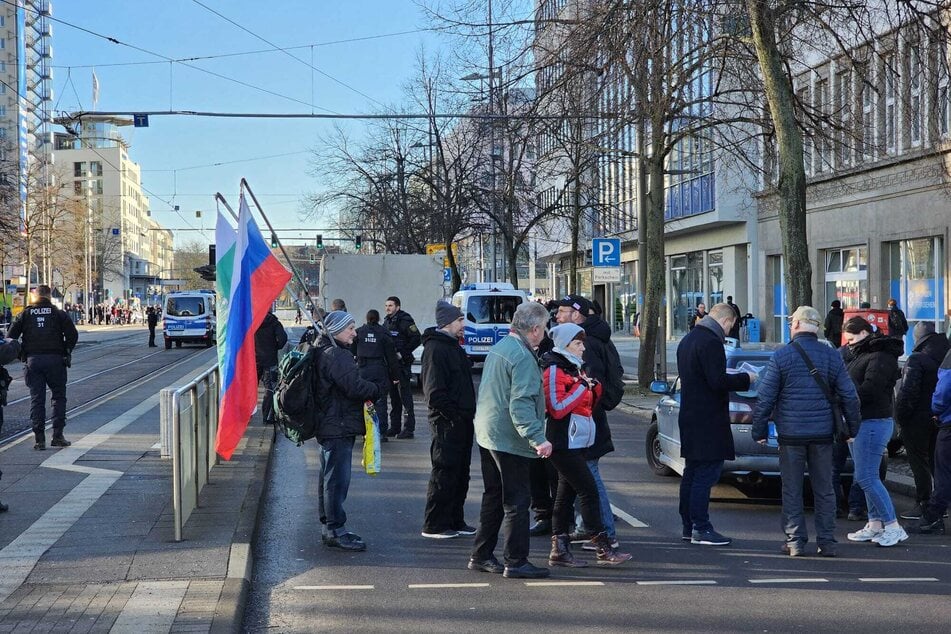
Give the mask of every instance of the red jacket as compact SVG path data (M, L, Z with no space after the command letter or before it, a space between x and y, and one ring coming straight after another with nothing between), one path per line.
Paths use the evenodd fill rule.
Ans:
M547 365L543 377L543 386L545 395L547 416L546 437L552 444L555 450L568 449L568 427L571 413L592 417L594 406L601 394L601 385L597 384L592 391L588 388L584 373L559 354L552 351L543 356L543 365Z

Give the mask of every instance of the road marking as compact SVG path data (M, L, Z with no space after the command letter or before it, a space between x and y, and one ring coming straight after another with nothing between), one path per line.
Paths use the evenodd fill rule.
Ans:
M906 578L894 577L888 578L859 578L859 581L864 582L934 582L938 582L939 579L932 577L910 577Z
M294 586L295 590L313 591L320 590L371 590L375 589L375 585L314 585L310 586Z
M430 589L453 588L471 588L490 587L491 583L444 583L440 584L408 584L408 589Z
M630 525L635 528L645 528L649 526L645 523L632 516L616 506L612 504L611 507L612 511L621 519Z
M605 586L604 582L598 581L529 581L525 582L525 586L552 586L550 587L559 586Z
M718 583L714 580L655 580L651 581L636 581L636 585L715 585Z
M89 476L67 493L15 539L0 551L0 559L4 572L0 585L0 604L16 590L28 577L43 554L59 540L63 535L124 474L120 471L77 465L74 462L158 405L158 395L154 395L94 431L78 439L69 447L60 449L39 466L85 474Z
M791 583L828 583L828 580L824 578L776 578L772 579L749 579L749 582L753 584Z
M189 581L157 581L138 583L133 593L122 610L110 631L119 633L130 632L165 632L170 631L189 585Z

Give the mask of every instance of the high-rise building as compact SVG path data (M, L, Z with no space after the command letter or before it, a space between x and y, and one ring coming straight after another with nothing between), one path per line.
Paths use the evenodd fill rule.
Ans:
M149 198L142 192L140 168L129 156L127 144L119 132L120 127L132 125L132 119L109 116L83 116L78 123L68 118L57 122L65 125L72 134L57 134L55 154L60 197L80 204L74 206L86 214L87 238L81 242L88 249L91 286L91 302L137 299L148 302L153 301L163 278L172 268L172 232L163 228L150 217Z

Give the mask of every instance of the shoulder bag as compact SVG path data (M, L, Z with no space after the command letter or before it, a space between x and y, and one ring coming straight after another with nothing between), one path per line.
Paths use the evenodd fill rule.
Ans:
M793 341L791 344L801 356L813 378L822 391L825 397L831 406L836 440L840 442L846 442L851 436L849 426L843 414L841 405L838 399L833 396L829 387L825 379L820 374L805 351L798 342Z

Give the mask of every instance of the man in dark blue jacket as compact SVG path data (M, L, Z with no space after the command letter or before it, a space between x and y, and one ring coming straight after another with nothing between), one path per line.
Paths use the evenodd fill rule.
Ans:
M724 341L737 316L729 305L721 303L715 305L680 342L677 351L678 368L680 372L681 400L679 423L681 438L681 452L686 464L681 483L679 509L683 524L683 539L695 544L722 546L731 543L731 539L715 531L709 518L709 500L711 487L719 480L724 461L735 459L734 447L729 414L729 392L748 390L754 375L745 373L727 374Z
M318 485L319 505L319 518L322 525L322 539L325 546L350 551L363 551L367 547L361 537L346 530L347 515L343 508L349 489L354 438L365 433L364 402L377 400L385 388L361 377L350 347L356 336L355 321L351 314L341 311L331 311L322 321L327 334L321 336L317 344L319 394L326 396L326 405L316 431L316 437L320 447L320 473Z
M918 525L909 527L910 532L933 534L944 534L945 528L943 518L951 501L951 351L944 359L938 371L938 379L931 406L938 424L938 430L934 458L934 489L928 504Z
M832 407L819 384L810 371L797 346L807 355L819 375L825 382L834 398L838 398L850 430L849 442L857 434L860 421L859 398L839 353L832 348L819 342L817 334L822 321L817 310L809 306L799 306L791 318L792 343L778 350L767 365L758 382L758 398L753 418L752 438L764 445L767 439L770 418L775 422L779 445L782 488L783 526L786 537L784 551L791 556L802 556L808 537L803 508L803 483L807 465L814 497L816 539L821 556L835 556L835 513L836 501L832 477L835 428Z

